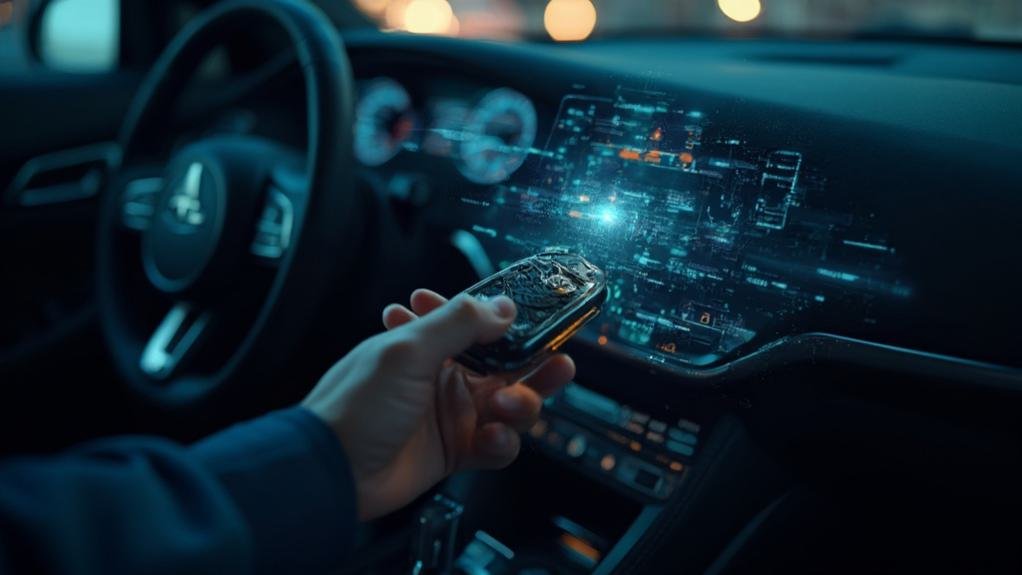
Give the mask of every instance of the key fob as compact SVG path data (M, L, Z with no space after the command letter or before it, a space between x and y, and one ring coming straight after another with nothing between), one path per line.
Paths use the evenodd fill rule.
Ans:
M597 315L607 296L606 278L604 272L581 256L562 250L548 250L520 261L468 288L465 292L482 300L500 295L509 296L517 305L517 316L505 335L498 341L484 345L476 345L454 359L460 363L478 373L511 372L538 365Z

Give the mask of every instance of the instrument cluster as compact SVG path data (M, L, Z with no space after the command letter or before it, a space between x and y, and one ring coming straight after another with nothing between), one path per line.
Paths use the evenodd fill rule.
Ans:
M530 154L536 153L535 143L538 123L536 109L528 97L512 89L501 87L468 97L461 95L432 95L418 100L398 81L388 77L376 77L361 82L355 111L354 155L361 164L368 167L382 166L402 153L422 154L449 159L468 181L482 185L491 185L505 181L514 174Z

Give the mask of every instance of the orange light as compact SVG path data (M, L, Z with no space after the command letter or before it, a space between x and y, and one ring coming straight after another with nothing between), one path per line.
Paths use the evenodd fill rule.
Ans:
M616 459L613 454L607 454L602 457L600 461L600 465L601 469L608 472L612 470L616 465Z
M355 6L368 15L373 16L378 16L383 14L391 0L354 0Z
M580 41L585 39L592 33L597 21L597 14L596 9L591 0L550 0L544 12L544 25L551 38L557 41Z
M539 420L530 428L529 432L532 437L536 439L540 438L544 435L547 430L548 426L547 422L543 420Z
M755 19L760 15L762 8L760 0L718 0L718 6L724 15L734 21L742 23L749 22Z
M571 210L568 212L568 216L572 218L578 219L582 217L582 213L580 211L576 210Z
M672 471L677 472L681 472L683 469L683 465L679 462L675 461L670 463L669 467Z
M455 32L458 25L455 18L451 7L447 0L388 0L384 15L385 24L391 28L421 34L450 34Z
M656 150L651 151L647 152L643 160L648 163L654 163L659 164L661 159L660 152Z
M561 533L560 540L564 546L595 563L599 561L602 555L597 549L583 540L569 533Z
M631 441L629 444L629 448L633 451L637 452L641 451L642 447L642 446L639 442L635 441Z
M14 6L12 1L8 0L0 0L0 27L3 27L10 23L13 18Z
M597 343L602 346L606 345L608 342L608 337L604 335L600 335L599 337L598 335Z
M384 11L384 23L387 28L395 30L399 30L404 28L404 13L411 0L390 0L387 5Z
M404 11L404 28L410 32L428 34L438 34L447 32L452 24L453 12L449 3L445 0L411 0Z
M692 154L688 152L683 152L679 154L680 161L684 164L690 164L695 160Z
M651 135L651 139L654 141L659 141L663 138L663 133L661 128L657 127Z
M640 156L639 151L625 148L627 149L621 149L618 154L620 158L628 160L639 160Z

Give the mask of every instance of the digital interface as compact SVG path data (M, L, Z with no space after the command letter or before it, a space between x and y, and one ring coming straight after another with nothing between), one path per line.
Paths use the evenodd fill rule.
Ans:
M910 298L912 287L903 280L896 246L890 245L884 229L875 229L873 214L858 212L854 202L829 200L826 179L814 168L812 157L797 149L775 148L717 128L711 115L689 108L666 93L619 88L614 96L569 95L563 99L545 149L530 151L533 157L509 182L463 193L458 198L473 219L471 228L499 267L549 248L564 247L583 256L605 271L610 294L600 315L579 337L661 364L710 365L748 344L762 343L796 331L807 310L853 306L864 323L874 321L867 309L877 298Z

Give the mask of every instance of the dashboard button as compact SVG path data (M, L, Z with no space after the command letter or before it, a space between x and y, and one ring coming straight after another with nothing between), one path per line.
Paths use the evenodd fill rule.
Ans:
M660 476L650 471L640 468L635 472L634 480L636 484L651 491L656 491L660 480Z
M581 434L575 434L568 442L566 446L566 453L573 458L577 458L583 455L587 447L587 441L585 435Z
M690 445L695 445L699 439L693 434L684 432L678 429L670 429L668 433L669 437L673 440Z
M667 449L676 453L687 456L690 456L694 454L694 449L692 446L672 440L669 440L666 445Z

